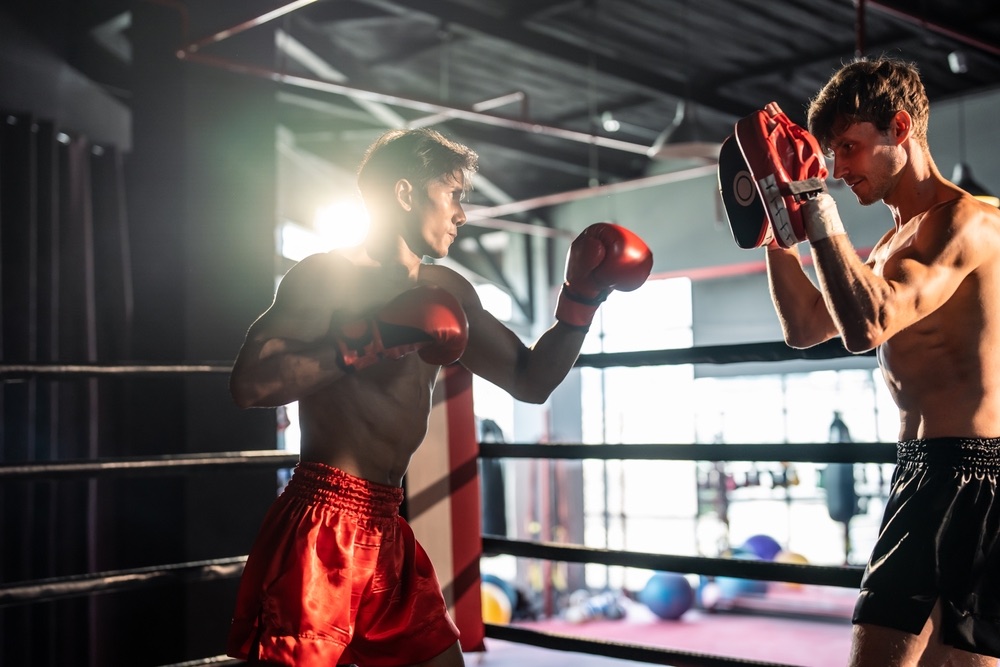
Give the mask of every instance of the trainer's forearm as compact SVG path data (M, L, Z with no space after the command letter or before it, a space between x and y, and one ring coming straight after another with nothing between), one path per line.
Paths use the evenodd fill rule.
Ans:
M840 234L810 244L818 278L828 310L832 316L848 350L856 353L872 350L887 339L887 331L883 325L886 321L886 305L890 290L888 283L872 271L860 258L846 235Z
M791 347L802 348L811 347L837 335L837 331L824 301L823 296L804 271L797 249L772 246L766 250L766 261L769 290L786 341Z

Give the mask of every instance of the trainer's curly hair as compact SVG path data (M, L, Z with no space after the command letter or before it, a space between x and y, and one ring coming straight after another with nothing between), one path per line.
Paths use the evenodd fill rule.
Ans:
M472 189L471 177L478 169L478 156L471 148L447 138L437 131L425 128L413 129L396 129L387 131L369 146L358 168L357 180L363 199L372 205L390 195L395 184L401 179L406 179L417 189L422 191L429 182L437 178L458 172L462 172L464 189Z
M836 131L856 122L871 122L882 132L888 131L893 117L900 110L908 112L913 122L913 137L926 149L929 112L929 101L916 64L898 59L884 56L872 59L859 58L843 66L816 95L809 104L807 117L809 129L824 148L828 148Z

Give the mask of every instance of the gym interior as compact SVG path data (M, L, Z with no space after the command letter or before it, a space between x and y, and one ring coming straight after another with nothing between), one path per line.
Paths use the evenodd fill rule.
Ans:
M610 220L643 236L655 255L651 280L634 292L612 293L587 337L580 364L543 406L522 404L481 378L471 379L480 503L474 587L487 650L465 656L472 665L621 665L672 659L658 664L779 664L811 667L844 664L857 579L875 539L892 472L899 417L872 354L850 355L835 343L810 356L785 347L768 291L763 252L735 246L719 195L718 150L738 119L775 99L800 123L809 98L836 67L856 55L892 54L918 62L931 98L929 146L942 173L984 196L1000 194L996 109L1000 101L1000 12L987 2L799 2L768 2L766 16L735 0L492 2L391 0L48 0L0 7L0 397L4 409L0 441L0 664L87 667L220 664L242 561L298 450L296 407L240 411L229 396L226 373L252 320L266 308L283 273L308 254L356 247L366 232L353 175L366 145L389 127L431 126L477 150L481 159L460 237L444 262L474 282L486 307L527 342L549 328L566 252L575 234L593 222ZM830 188L858 253L871 248L892 223L885 206L859 206L849 189L831 179ZM741 569L743 561L772 561L786 569Z

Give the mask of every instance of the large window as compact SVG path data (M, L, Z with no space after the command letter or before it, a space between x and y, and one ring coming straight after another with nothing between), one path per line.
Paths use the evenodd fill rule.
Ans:
M754 535L764 533L816 564L862 563L875 538L891 466L857 464L855 471L860 514L850 522L851 541L844 540L844 527L830 518L823 481L826 464L790 464L779 462L614 461L587 460L583 466L586 525L583 538L586 546L685 555L719 556ZM796 443L828 441L834 412L840 413L854 441L895 441L899 417L877 370L820 370L804 373L697 379L690 365L669 365L638 368L582 369L583 442L587 443ZM691 283L683 280L651 281L640 290L605 304L588 338L585 352L642 351L692 345ZM587 566L588 587L639 587L650 573L602 566Z

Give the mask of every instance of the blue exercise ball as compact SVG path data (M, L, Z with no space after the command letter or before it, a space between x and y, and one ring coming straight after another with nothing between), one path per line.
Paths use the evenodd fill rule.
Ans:
M782 549L781 545L771 536L764 534L758 534L750 537L743 543L742 548L747 551L755 555L762 560L773 560Z
M694 605L695 595L692 585L684 575L667 572L657 572L652 575L638 595L638 600L647 607L659 618L669 620L677 620Z
M760 596L766 594L768 586L767 581L724 576L720 576L715 579L721 600L732 600L740 597L753 596ZM764 560L760 557L750 553L736 553L731 558L738 560Z
M732 600L744 597L761 596L767 593L767 582L762 581L730 577L719 577L716 581L719 591L720 598L724 600Z

